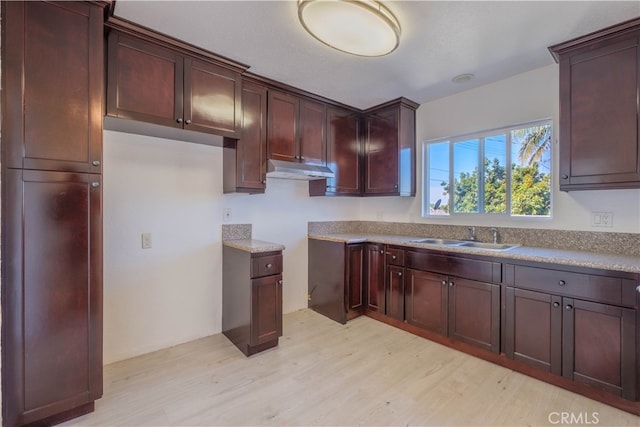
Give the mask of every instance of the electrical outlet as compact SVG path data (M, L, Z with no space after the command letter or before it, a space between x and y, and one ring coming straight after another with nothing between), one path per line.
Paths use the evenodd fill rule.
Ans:
M613 212L592 212L591 221L591 225L594 227L613 227Z
M223 221L226 222L230 222L232 219L232 209L230 208L224 208L223 211Z
M152 237L151 233L142 233L141 238L142 245L142 249L148 249L152 248Z

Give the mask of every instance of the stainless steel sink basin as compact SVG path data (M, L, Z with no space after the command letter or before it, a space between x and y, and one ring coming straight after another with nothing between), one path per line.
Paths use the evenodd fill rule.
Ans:
M485 242L465 241L458 246L465 247L485 249L497 251L505 251L519 246L521 245L513 244L489 243Z
M429 238L420 238L418 239L413 239L409 242L418 243L432 244L449 245L458 245L464 242L457 240L451 239Z

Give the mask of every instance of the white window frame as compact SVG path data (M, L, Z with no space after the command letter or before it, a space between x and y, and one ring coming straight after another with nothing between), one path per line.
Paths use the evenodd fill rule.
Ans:
M553 167L554 163L553 144L550 148L549 166L550 184L550 208L549 215L511 215L511 208L512 188L511 181L512 175L511 132L518 129L546 125L551 127L551 137L554 142L554 128L552 119L548 118L509 126L449 137L433 139L422 142L422 190L421 217L431 219L473 217L484 216L494 218L540 220L551 220L553 216L553 194L554 182ZM453 209L454 193L449 194L449 215L430 215L430 196L429 192L430 172L428 154L428 147L432 144L449 142L449 186L454 183L454 143L478 139L478 212L456 213ZM504 134L506 138L506 159L505 172L507 177L506 188L507 194L504 213L488 213L484 211L484 166L484 158L485 138Z

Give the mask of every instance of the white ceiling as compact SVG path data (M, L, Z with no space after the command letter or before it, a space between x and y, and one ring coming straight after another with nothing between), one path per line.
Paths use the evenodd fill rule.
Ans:
M115 10L116 15L248 65L254 73L363 109L402 96L422 103L554 63L546 47L640 15L640 1L384 1L385 5L394 13L400 22L402 34L399 48L387 56L375 58L356 57L328 48L306 33L298 21L296 1L145 1L117 0ZM476 78L468 82L456 85L451 79L461 73L474 73Z

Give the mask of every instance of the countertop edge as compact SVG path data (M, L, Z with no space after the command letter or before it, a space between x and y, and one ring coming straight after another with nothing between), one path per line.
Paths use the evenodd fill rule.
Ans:
M237 239L235 240L223 240L223 245L251 253L261 253L277 251L283 251L287 248L282 244L264 241L253 239Z

